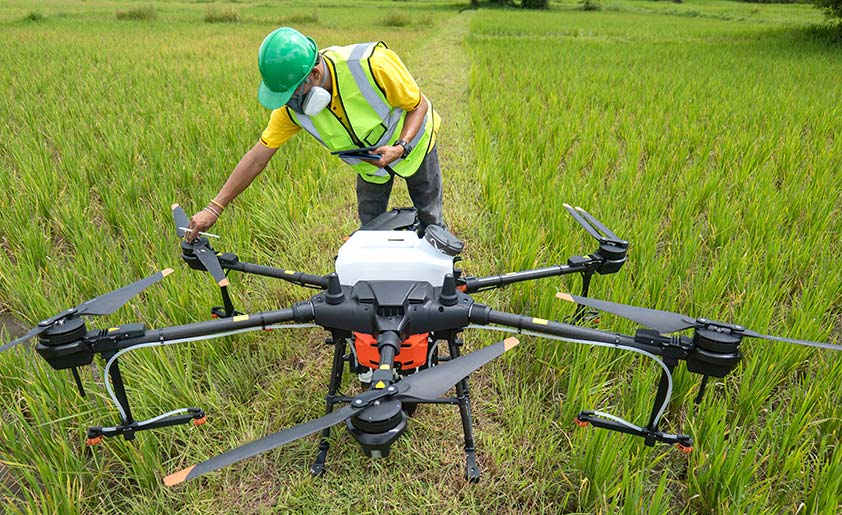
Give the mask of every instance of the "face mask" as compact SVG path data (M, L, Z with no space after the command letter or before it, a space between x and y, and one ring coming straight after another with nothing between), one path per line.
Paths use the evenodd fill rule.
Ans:
M311 117L319 113L330 103L331 97L330 93L321 87L313 87L305 97L302 103L302 113Z
M329 77L325 73L321 85L312 87L305 96L295 95L288 101L287 106L295 112L309 116L314 116L322 111L330 102L331 98L331 94L323 88ZM306 82L309 83L309 77Z

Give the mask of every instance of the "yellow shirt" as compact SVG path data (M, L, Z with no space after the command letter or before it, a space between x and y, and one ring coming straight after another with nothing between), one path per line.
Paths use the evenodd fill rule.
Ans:
M387 101L391 106L400 108L406 111L411 111L417 108L420 103L422 96L419 87L396 53L386 48L376 48L369 59L372 73L378 84L383 88ZM261 136L260 142L268 148L278 148L287 141L302 128L292 120L287 105L272 111L269 122ZM338 89L335 82L335 73L329 60L323 60L330 69L332 92L332 98L329 107L346 128L348 128L347 118L338 97ZM428 103L433 119L433 131L430 149L434 145L437 131L440 124L440 120L436 113L432 112L432 106Z

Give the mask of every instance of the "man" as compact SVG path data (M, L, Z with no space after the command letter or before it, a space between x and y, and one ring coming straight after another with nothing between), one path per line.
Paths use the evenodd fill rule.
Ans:
M258 97L262 105L273 110L270 120L259 141L239 162L221 189L205 208L191 218L187 240L191 241L214 224L224 210L263 170L279 147L302 128L309 133L357 172L356 187L359 219L363 225L386 211L395 174L405 179L412 202L417 209L422 226L433 224L442 225L442 181L435 143L440 119L397 55L381 42L326 48L320 52L312 39L289 27L282 27L269 34L259 48L258 64L262 77ZM359 152L353 156L338 152L353 150Z

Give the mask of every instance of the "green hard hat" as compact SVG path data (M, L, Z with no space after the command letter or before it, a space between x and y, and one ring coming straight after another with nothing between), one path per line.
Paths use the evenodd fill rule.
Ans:
M317 60L318 49L314 40L289 27L281 27L268 34L261 44L258 55L258 65L262 78L258 93L258 99L263 106L269 109L276 109L286 104L300 84L302 84L315 65Z

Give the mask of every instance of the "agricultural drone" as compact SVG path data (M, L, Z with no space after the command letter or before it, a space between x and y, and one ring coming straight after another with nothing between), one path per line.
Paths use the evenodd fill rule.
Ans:
M197 407L175 410L144 421L134 420L117 360L128 351L155 346L202 340L253 330L319 327L330 333L325 342L334 348L324 416L261 438L163 478L171 486L321 431L317 457L309 469L314 476L324 473L330 428L343 422L368 457L387 457L392 443L405 432L409 417L419 403L458 405L461 418L466 458L465 478L472 482L479 481L480 469L476 461L468 380L470 374L519 343L515 336L463 355L461 333L467 329L488 329L631 351L654 359L662 371L648 423L643 427L600 411L581 411L575 422L642 437L645 445L674 444L684 452L692 452L692 440L689 435L664 433L658 427L672 394L672 371L683 360L689 371L703 376L696 402L701 400L708 377L724 377L740 363L742 338L750 337L837 350L842 346L766 335L733 324L586 298L592 276L616 274L627 260L628 244L588 212L565 205L570 215L599 243L593 254L571 256L566 264L484 277L465 276L456 266L464 244L441 226L420 227L414 208L387 212L352 234L339 250L333 273L317 275L243 262L233 253L217 253L205 235L190 242L181 239L181 257L193 269L209 272L220 287L223 305L212 309L212 320L154 330L136 322L106 329L88 329L84 316L111 314L137 294L172 272L168 269L45 319L23 336L1 347L1 351L37 336L36 350L55 370L71 369L81 396L85 394L76 367L91 365L95 354L103 357L105 386L121 417L118 426L88 428L88 445L119 435L130 441L140 431L191 422L198 425L205 421L205 413ZM472 294L519 282L576 273L583 277L581 296L559 293L558 297L579 305L569 324L500 311L474 301ZM319 290L314 296L286 308L250 314L236 312L227 289L230 270L260 275ZM646 326L630 336L578 325L593 314L588 308L612 313ZM339 393L346 363L351 374L360 374L366 389L352 398ZM190 221L177 203L171 207L178 237L184 238ZM692 336L669 334L692 328ZM455 386L455 395L445 395Z

